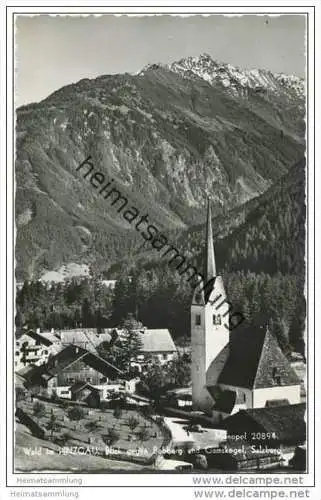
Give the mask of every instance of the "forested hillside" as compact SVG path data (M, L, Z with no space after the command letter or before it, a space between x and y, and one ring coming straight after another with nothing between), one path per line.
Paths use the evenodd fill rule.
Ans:
M305 263L305 163L303 159L262 196L251 201L225 218L225 226L218 218L213 218L213 224L217 269L223 274L228 296L234 310L242 313L249 324L269 323L285 352L296 350L304 353L305 303L304 295ZM192 290L190 284L164 259L160 259L155 250L128 257L114 268L114 277L118 278L114 293L109 292L95 279L78 284L74 282L56 285L50 289L39 283L26 285L17 295L18 326L26 324L48 328L80 326L116 326L129 312L133 312L148 327L163 327L170 328L175 338L188 338L190 330L189 321L190 304ZM184 255L195 256L192 262L202 270L202 248L204 241L204 226L197 227L180 235L172 233L173 240ZM218 237L227 233L224 238Z
M213 219L213 226L217 263L219 269L231 271L242 269L247 271L262 272L273 274L277 272L304 275L305 269L304 263L305 249L305 222L306 218L305 195L305 160L303 159L290 168L288 173L279 180L261 196L234 210L224 218L218 217ZM185 231L177 241L179 247L183 244L190 254L194 255L200 253L203 242L203 228L199 225L196 229Z

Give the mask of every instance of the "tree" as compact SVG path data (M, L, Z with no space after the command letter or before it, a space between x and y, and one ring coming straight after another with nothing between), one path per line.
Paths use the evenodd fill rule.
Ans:
M51 394L51 398L50 396L51 401L55 402L59 401L59 398L56 390L53 390Z
M83 418L84 418L84 409L79 406L74 406L70 408L68 412L68 416L69 420L77 422Z
M45 405L39 401L36 401L33 406L33 414L37 419L37 420L39 424L39 419L44 416L45 416L46 412Z
M187 386L191 380L191 363L188 357L183 355L172 361L169 365L164 367L165 370L168 370L170 381L174 386L181 387Z
M243 306L242 311L244 316L247 321L251 321L252 316L251 307L251 306L248 299L246 297L243 302Z
M135 428L137 428L139 424L139 421L136 417L132 416L130 417L129 418L127 424L131 431L134 432Z
M201 469L205 470L208 468L208 464L206 456L202 454L197 454L195 458L195 465L197 469Z
M66 410L69 406L68 402L67 400L63 400L63 399L59 401L59 403L62 409Z
M22 328L23 324L24 324L24 320L23 315L19 307L17 307L15 320L15 324L17 328Z
M102 436L104 441L108 446L112 446L114 444L119 440L120 436L119 432L112 428L111 427L108 431L107 435Z
M51 441L53 439L53 435L56 430L58 430L57 418L53 411L53 409L51 409L50 419L47 425L47 429L51 431L51 435L50 437Z
M83 302L82 307L82 323L84 327L90 327L94 326L94 315L92 307L92 305L90 302L89 298L86 297Z
M113 412L113 414L114 418L119 419L122 417L122 413L123 413L121 408L118 406L117 405Z
M150 434L147 428L145 427L141 427L137 433L137 435L140 441L143 442L148 440L150 435Z
M275 319L271 318L269 322L269 326L273 334L274 334L278 341L280 347L282 351L287 357L291 357L291 347L289 343L288 333L288 329L283 319L276 317Z
M150 418L154 413L155 415L155 408L151 405L147 405L142 407L141 412L145 417Z
M18 386L15 390L16 401L17 403L26 399L26 392L23 388Z
M157 404L161 396L168 390L177 387L187 386L191 379L191 366L190 357L183 355L164 365L156 362L152 363L141 377L141 381L137 385L137 390L143 394L153 399Z
M101 425L97 422L99 421L89 421L86 425L86 427L89 432L93 432L97 430L100 426Z
M164 366L159 363L155 362L150 366L146 372L142 375L141 380L136 386L138 391L147 396L153 399L156 404L158 403L160 398L164 393L171 385L171 378L168 369Z
M128 315L121 325L122 325L122 341L114 339L112 345L104 342L98 346L98 351L100 356L110 363L116 366L128 376L131 372L131 362L137 359L137 357L141 351L142 345L141 337L139 331L143 325L135 320L132 315Z
M134 294L131 293L131 282L127 276L122 275L117 281L114 291L112 321L114 325L119 325L121 321L129 311L134 311Z

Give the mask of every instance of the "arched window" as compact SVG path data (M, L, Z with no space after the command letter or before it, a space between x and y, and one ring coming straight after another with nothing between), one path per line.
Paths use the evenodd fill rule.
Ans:
M239 398L240 402L245 403L246 401L246 397L245 393L241 392L239 394Z
M280 385L281 385L281 377L279 372L277 368L278 367L273 367L272 372L272 377L275 384Z
M214 313L213 318L213 325L221 325L221 316L220 314L216 315Z

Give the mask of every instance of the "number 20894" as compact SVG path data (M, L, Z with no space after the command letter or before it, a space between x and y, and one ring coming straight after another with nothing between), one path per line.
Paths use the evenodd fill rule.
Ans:
M255 440L259 441L264 440L269 440L273 439L276 440L277 438L277 434L274 432L265 432L267 433L261 432L251 432L250 434L251 440L255 441Z

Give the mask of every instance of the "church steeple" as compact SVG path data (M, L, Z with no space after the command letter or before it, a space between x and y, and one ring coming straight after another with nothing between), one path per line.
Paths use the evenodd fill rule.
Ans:
M216 376L211 376L211 380L208 379L208 371L213 362L222 351L229 344L229 313L225 311L229 304L227 300L222 277L216 275L216 270L212 228L211 211L210 201L208 199L206 231L206 239L203 254L203 279L200 284L201 288L196 287L194 293L191 306L191 334L192 356L192 389L193 405L194 409L212 411L213 403L213 399L207 388L210 381L211 386L216 385L217 379L220 373L220 361L215 372Z
M216 276L216 270L214 248L213 241L212 222L210 201L208 197L207 217L206 230L205 252L204 259L204 276L205 282L209 281Z

